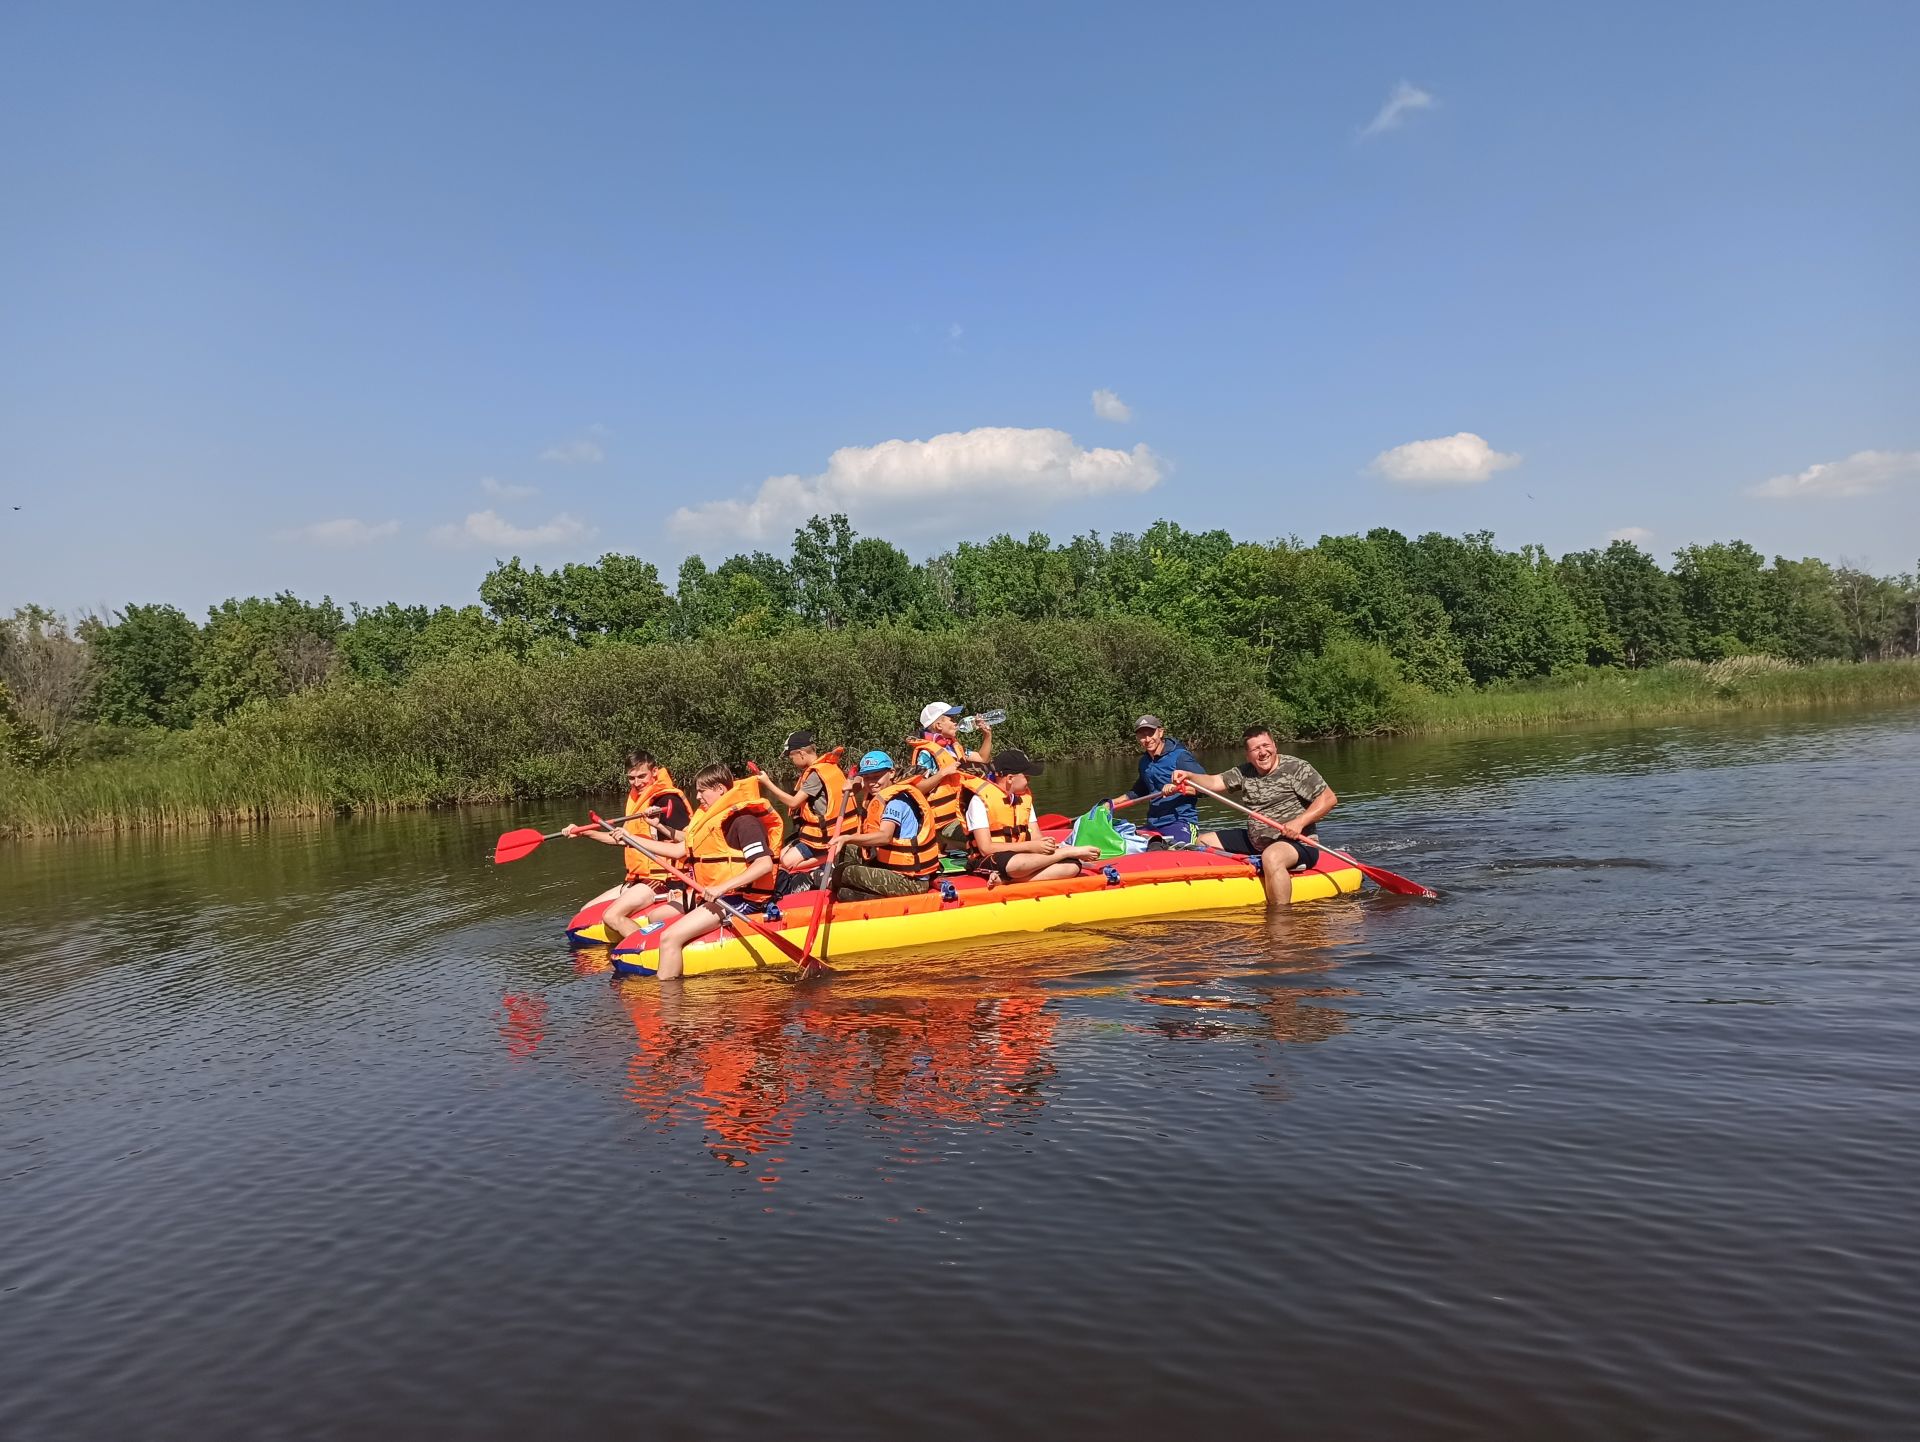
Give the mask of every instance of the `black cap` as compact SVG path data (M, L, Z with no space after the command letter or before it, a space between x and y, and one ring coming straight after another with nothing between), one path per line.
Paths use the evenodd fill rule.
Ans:
M1044 772L1044 763L1029 757L1025 752L1011 748L994 752L990 764L995 771L1002 774L1013 773L1036 775Z
M790 753L798 749L814 747L817 743L816 734L809 730L799 730L789 735L783 747L784 752Z

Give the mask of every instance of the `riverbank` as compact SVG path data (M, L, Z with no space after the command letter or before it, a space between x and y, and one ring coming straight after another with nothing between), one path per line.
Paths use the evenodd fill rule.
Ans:
M332 685L207 730L123 734L107 755L40 769L0 764L0 837L183 827L603 794L615 791L616 759L632 738L645 738L671 765L688 770L713 753L777 763L779 736L802 724L863 739L904 733L910 723L886 697L951 694L1005 696L1015 717L1003 737L1058 758L1125 751L1127 722L1138 708L1155 710L1196 745L1229 745L1247 717L1286 718L1286 704L1258 684L1244 654L1165 645L1164 633L1145 626L1127 644L1076 656L1064 667L1046 635L1029 635L1021 648L948 646L927 665L904 654L788 655L786 667L760 674L702 672L697 648L688 648L684 674L659 668L660 651L610 647L534 667L492 660L448 666L395 686ZM1405 686L1379 712L1372 734L1493 731L1715 712L1920 701L1920 665L1910 661L1794 666L1764 656L1680 663L1633 673L1604 669L1441 696ZM802 699L790 677L831 674L833 685ZM1105 697L1140 698L1117 709Z

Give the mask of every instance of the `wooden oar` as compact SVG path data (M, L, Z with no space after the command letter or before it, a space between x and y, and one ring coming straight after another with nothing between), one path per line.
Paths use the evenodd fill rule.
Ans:
M806 958L793 944L768 924L754 917L735 912L723 899L711 903L723 925L734 932L744 945L748 945L746 936L740 929L742 924L761 935L789 960L804 966ZM688 874L681 871L666 860L648 852L649 857L661 870L688 890L690 899L696 895L704 897L704 889ZM615 825L590 812L593 821L610 832L615 832Z
M1307 843L1353 866L1383 889L1397 894L1438 899L1438 893L1421 884L1387 870L1362 862L1348 854L1304 837ZM1219 793L1210 790L1206 793L1210 798L1274 829L1284 831L1282 824ZM1191 792L1196 789L1189 784L1181 789Z
M522 859L536 850L544 841L568 836L569 832L565 829L552 833L540 833L532 828L523 828L500 835L491 857L495 864L504 864ZM609 825L619 825L635 819L640 819L647 813L643 812L621 817Z

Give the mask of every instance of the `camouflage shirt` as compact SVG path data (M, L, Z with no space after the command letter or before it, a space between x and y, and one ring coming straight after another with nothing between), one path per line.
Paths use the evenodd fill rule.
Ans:
M1311 802L1329 787L1315 767L1300 758L1282 754L1271 771L1261 774L1245 763L1220 774L1226 788L1246 805L1279 821L1290 822L1302 813ZM1248 817L1246 824L1252 842L1263 846L1277 838L1278 832ZM1311 836L1315 828L1310 825L1305 832Z

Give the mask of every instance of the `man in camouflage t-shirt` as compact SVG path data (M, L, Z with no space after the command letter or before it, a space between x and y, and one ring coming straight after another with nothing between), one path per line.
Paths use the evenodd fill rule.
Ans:
M1309 869L1319 861L1320 851L1312 842L1318 823L1337 803L1337 795L1312 765L1297 757L1280 753L1270 730L1262 725L1246 731L1246 762L1217 775L1174 771L1172 786L1185 783L1217 793L1232 793L1245 805L1280 824L1276 827L1250 819L1245 827L1223 829L1201 834L1201 842L1235 854L1259 856L1263 881L1271 905L1288 905L1292 894L1291 871Z

